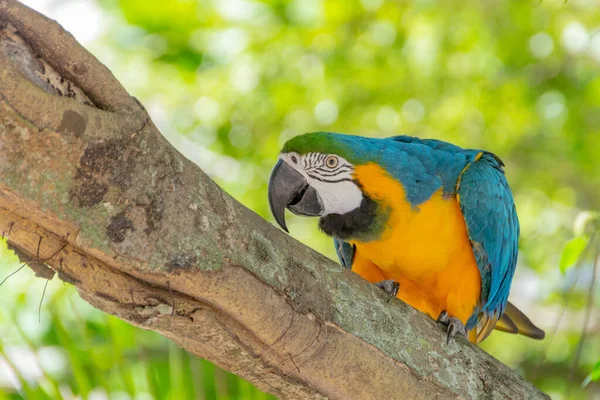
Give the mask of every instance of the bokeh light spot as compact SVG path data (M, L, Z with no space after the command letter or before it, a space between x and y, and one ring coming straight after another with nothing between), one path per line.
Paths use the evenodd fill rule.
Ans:
M568 52L573 53L579 53L585 50L589 39L589 35L584 25L579 22L571 22L563 29L562 36L562 42L563 46Z
M220 108L218 102L211 97L203 96L196 101L194 108L194 113L201 121L210 122L214 121L219 115Z
M554 48L554 42L552 38L548 33L544 32L539 32L531 37L528 43L531 54L540 59L544 58L550 55Z
M376 120L378 125L380 129L387 132L395 130L399 124L400 118L397 112L392 107L388 106L384 106L378 111Z
M419 100L415 99L408 99L402 106L402 115L403 119L407 121L412 123L416 123L420 122L423 118L425 114L425 108L423 104Z
M314 112L315 117L318 122L323 125L329 125L336 121L338 114L338 106L334 101L330 100L323 100L316 105Z
M537 103L537 107L538 111L543 118L547 120L551 120L561 116L566 112L565 100L564 96L561 92L555 91L548 91L539 97Z

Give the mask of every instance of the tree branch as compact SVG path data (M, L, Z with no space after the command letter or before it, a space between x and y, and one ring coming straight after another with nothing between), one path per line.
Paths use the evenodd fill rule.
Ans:
M459 339L445 346L444 335L432 320L397 300L387 303L385 295L357 276L281 232L226 194L196 166L182 156L162 137L141 105L124 90L111 73L57 24L13 0L0 0L0 230L23 257L46 264L58 273L59 278L74 285L84 299L96 307L140 327L160 332L187 350L253 382L263 390L287 399L374 399L400 395L404 398L546 398L541 392L485 352Z

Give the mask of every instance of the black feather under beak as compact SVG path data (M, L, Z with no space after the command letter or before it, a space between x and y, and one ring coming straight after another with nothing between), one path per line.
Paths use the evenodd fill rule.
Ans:
M276 164L271 174L268 189L268 197L271 210L276 222L287 232L289 232L286 225L285 218L285 208L287 208L295 214L306 216L320 216L323 211L323 208L317 194L316 190L310 186L304 176L297 171L284 161L280 159Z

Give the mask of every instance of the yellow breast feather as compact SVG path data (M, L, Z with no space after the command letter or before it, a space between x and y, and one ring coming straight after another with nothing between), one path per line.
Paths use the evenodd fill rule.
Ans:
M372 163L355 168L354 178L358 181L367 195L390 210L389 217L380 239L366 242L351 241L356 247L356 259L352 269L370 281L377 281L382 275L384 279L393 279L400 282L399 298L436 319L443 309L458 318L465 324L473 311L481 291L481 281L479 272L466 231L465 223L456 198L445 198L441 189L434 193L430 199L417 207L413 207L408 201L402 184L391 176L380 166Z

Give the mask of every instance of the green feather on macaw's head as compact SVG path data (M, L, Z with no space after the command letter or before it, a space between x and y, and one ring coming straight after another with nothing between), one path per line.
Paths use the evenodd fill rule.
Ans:
M364 137L328 132L313 132L299 135L287 141L280 152L285 153L295 152L302 156L310 153L333 154L340 156L356 166L369 162L375 153L380 147L377 139L372 139Z
M302 156L313 153L320 154L333 154L343 158L354 166L364 165L370 162L374 162L387 169L393 170L402 154L397 149L386 157L387 152L386 149L390 143L390 138L370 138L362 136L357 136L331 132L312 132L299 135L287 141L283 146L281 153L288 153L293 152Z
M296 152L300 154L306 154L310 152L321 152L325 149L339 150L343 151L348 146L341 146L340 141L335 138L343 135L325 132L313 132L311 133L307 133L296 136L288 140L284 145L281 152Z

